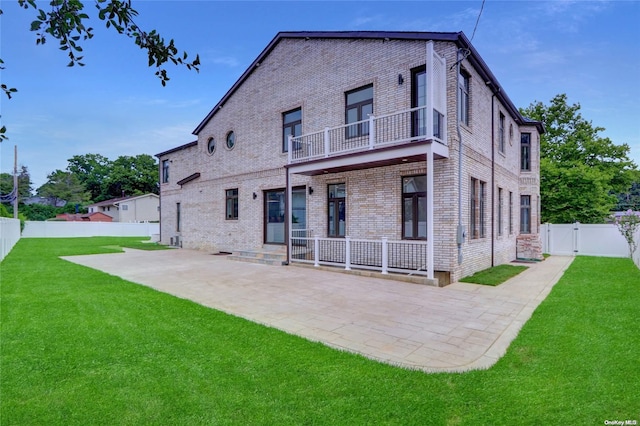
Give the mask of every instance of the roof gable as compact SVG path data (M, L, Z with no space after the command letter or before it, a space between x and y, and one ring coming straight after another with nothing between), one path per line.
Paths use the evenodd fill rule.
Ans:
M511 116L515 119L518 124L524 124L535 125L541 133L545 132L542 123L525 119L501 87L494 75L463 32L410 32L388 31L304 31L302 32L279 32L251 64L195 129L192 134L197 135L223 106L227 101L252 74L283 39L298 39L302 40L319 39L351 39L370 40L374 39L389 40L406 40L443 41L456 43L459 48L464 49L468 52L467 58L496 96L505 106ZM155 156L158 156L189 146L188 144Z

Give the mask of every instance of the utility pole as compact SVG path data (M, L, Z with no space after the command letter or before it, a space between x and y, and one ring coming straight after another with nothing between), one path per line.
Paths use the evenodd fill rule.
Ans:
M14 145L14 185L15 197L13 201L13 215L14 219L18 219L18 184L17 161L17 145Z

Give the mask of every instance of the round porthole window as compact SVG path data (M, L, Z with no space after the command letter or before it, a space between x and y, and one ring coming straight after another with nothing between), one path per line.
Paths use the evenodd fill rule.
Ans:
M215 139L212 137L211 136L208 140L207 145L207 151L209 155L212 155L215 151L216 146Z
M227 134L226 141L226 145L228 149L233 149L235 145L235 135L233 131L231 131Z

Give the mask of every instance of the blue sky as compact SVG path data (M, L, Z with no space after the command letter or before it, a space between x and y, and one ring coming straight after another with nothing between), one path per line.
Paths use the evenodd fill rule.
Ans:
M45 46L35 46L35 33L28 31L36 11L20 9L16 0L0 0L4 14L0 19L0 57L6 62L1 82L19 90L10 101L2 94L0 110L2 124L7 126L10 139L0 144L0 172L12 172L14 144L18 146L20 164L28 166L35 188L45 183L47 174L66 167L68 157L96 152L114 160L120 155L155 154L196 139L191 132L279 31L381 30L398 31L464 31L470 39L483 2L479 1L204 1L132 1L140 14L136 22L144 29L157 29L166 39L174 38L177 46L193 55L199 52L202 64L200 74L169 66L170 83L164 88L148 66L146 55L133 42L104 28L104 23L98 20L92 2L85 1L96 37L83 43L85 67L66 68L68 59L52 38ZM566 92L570 103L580 103L582 116L606 130L601 135L631 146L631 158L640 165L640 1L499 1L487 0L472 42L517 107L525 107L537 100L547 103L557 94Z

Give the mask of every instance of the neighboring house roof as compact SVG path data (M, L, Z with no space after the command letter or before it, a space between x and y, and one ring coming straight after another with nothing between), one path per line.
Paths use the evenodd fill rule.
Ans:
M103 222L112 222L112 217L100 212L93 212L95 213L83 214L72 214L68 213L60 214L56 215L56 219L63 219L67 221L80 221Z
M466 49L470 52L466 59L471 63L483 79L487 85L491 87L496 97L501 101L518 124L524 124L535 125L540 133L544 133L543 123L524 118L503 90L495 77L463 32L406 32L384 31L310 31L306 32L279 32L208 114L192 133L197 135L217 112L236 91L242 85L278 44L282 39L300 39L304 40L315 39L366 39L443 41L456 43L459 48ZM157 157L187 147L184 145L157 155Z
M152 197L159 198L158 194L148 193L148 194L126 197L115 198L88 205L87 207L98 207L105 206L118 205L123 202L127 201L131 201L136 199L148 197Z
M197 140L188 143L168 150L157 154L154 156L159 157L160 157L171 153L192 147L197 145L198 141Z

